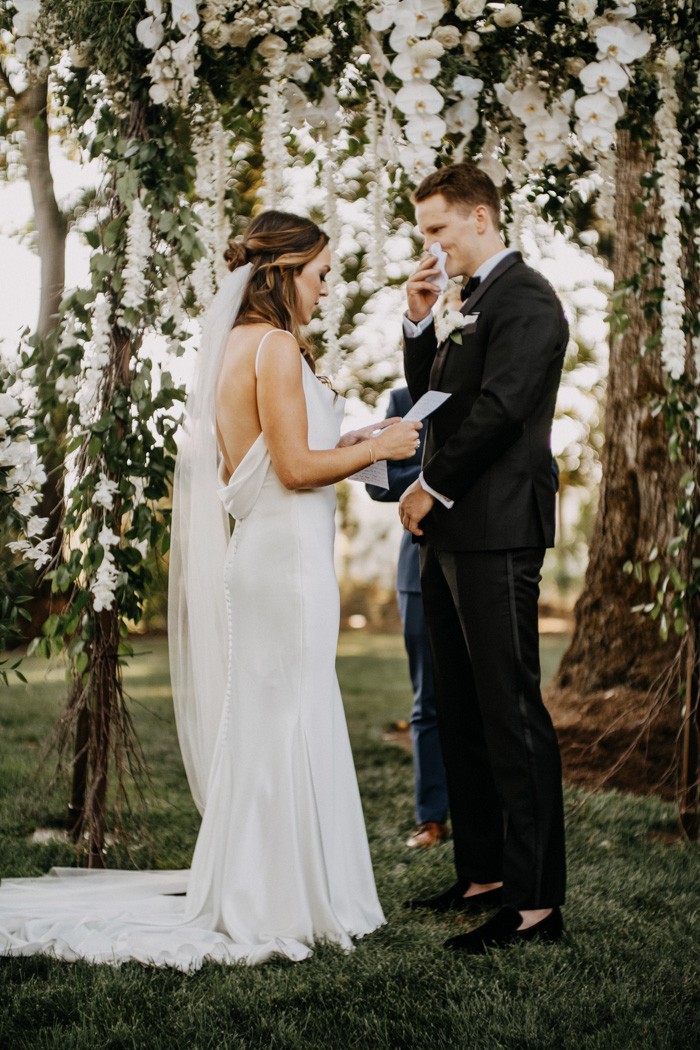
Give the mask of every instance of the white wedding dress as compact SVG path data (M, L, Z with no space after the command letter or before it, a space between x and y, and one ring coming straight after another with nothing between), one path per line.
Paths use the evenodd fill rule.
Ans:
M224 573L228 645L228 673L218 732L211 757L204 812L190 871L125 872L59 868L38 879L3 879L0 888L0 953L23 955L38 953L114 964L131 960L186 970L200 966L205 959L259 963L275 953L296 961L309 957L314 941L331 941L349 950L352 937L366 934L385 922L376 893L359 795L335 668L340 603L333 561L335 496L333 486L290 492L277 480L262 433L226 484L222 478L218 496L237 523L226 552ZM338 440L344 400L316 378L300 356L308 419L309 448L333 448Z

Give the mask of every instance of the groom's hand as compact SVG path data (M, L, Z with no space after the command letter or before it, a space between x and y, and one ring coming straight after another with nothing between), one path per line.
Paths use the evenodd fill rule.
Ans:
M440 273L439 267L435 266L435 257L427 254L414 273L409 277L406 288L408 306L407 315L408 319L414 323L418 323L428 316L439 296L439 290L435 284L430 281Z
M420 481L416 480L406 490L401 497L399 503L399 514L401 522L405 529L417 536L422 536L424 531L419 528L420 523L433 507L435 500L433 496L422 488Z

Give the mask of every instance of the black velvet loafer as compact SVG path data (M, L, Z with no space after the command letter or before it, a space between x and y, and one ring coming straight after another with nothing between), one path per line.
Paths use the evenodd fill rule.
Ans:
M459 881L446 891L436 896L424 899L416 899L404 902L404 907L414 910L424 909L437 913L445 913L449 911L459 911L463 913L479 914L486 909L499 907L502 902L502 891L500 887L467 897L463 896L471 883Z
M519 911L508 907L503 907L488 921L471 932L453 937L447 940L444 945L447 950L475 955L485 953L487 949L498 948L514 943L538 940L553 943L561 938L564 928L560 909L556 906L548 916L524 930L518 929L522 921Z

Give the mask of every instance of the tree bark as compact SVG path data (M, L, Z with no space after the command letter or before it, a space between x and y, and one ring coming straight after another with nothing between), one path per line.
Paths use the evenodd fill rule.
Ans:
M65 286L65 256L67 229L66 220L57 203L50 163L48 122L47 118L48 82L44 79L33 82L15 98L18 121L24 136L23 152L32 198L41 269L39 314L34 334L45 340L56 325ZM52 554L56 554L62 542L61 523L63 504L63 454L57 441L41 449L47 478L42 488L42 498L37 514L48 519L45 535L54 537ZM39 616L34 609L33 620L46 618L52 600L49 587L42 586L34 604L39 604ZM61 408L55 415L54 424L61 430L64 413ZM49 364L44 351L45 368Z
M24 155L32 198L38 239L38 248L41 264L41 286L39 316L35 333L44 339L56 324L65 284L65 260L66 222L56 200L49 156L49 132L47 118L47 105L48 89L46 79L33 83L15 98L19 123L25 136Z
M683 465L670 465L667 447L668 439L661 416L654 418L645 398L664 392L659 349L640 357L645 340L652 332L643 315L642 302L649 288L661 284L658 273L649 277L639 297L630 296L625 306L629 323L619 340L611 339L601 489L584 588L575 608L575 629L570 646L562 661L555 688L568 688L582 695L619 686L650 690L660 672L669 665L679 645L674 634L665 645L661 642L658 623L631 608L649 601L653 590L645 575L642 581L623 572L625 562L645 561L655 545L662 563L667 545L675 534L678 485ZM653 168L653 158L624 131L618 133L614 252L612 264L616 283L631 278L639 271L640 245L647 244L658 223L654 208L643 206L642 176Z

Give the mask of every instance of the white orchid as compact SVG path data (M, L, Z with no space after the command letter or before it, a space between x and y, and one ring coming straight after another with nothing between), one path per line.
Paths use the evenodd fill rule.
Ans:
M402 21L410 11L414 15L417 25L417 36L429 36L433 25L439 22L445 12L445 3L441 0L402 0L400 17Z
M526 124L543 119L546 115L546 96L540 88L533 84L529 84L524 88L513 93L510 102L510 110Z
M463 99L476 99L483 89L484 83L481 79L463 75L456 77L453 83L453 90L459 94Z
M555 143L559 141L562 128L560 121L547 113L543 118L526 126L524 134L526 141L531 144Z
M199 24L199 17L196 0L171 0L171 18L174 25L186 36L195 30Z
M597 57L601 59L610 58L622 64L628 64L645 56L651 45L651 36L632 23L624 22L617 25L604 25L595 32L595 40L599 49Z
M376 32L383 32L393 26L399 14L399 0L378 0L372 9L367 13L367 20L371 28Z
M31 515L28 519L25 531L28 538L32 538L41 535L44 531L48 522L48 517L41 517L37 515Z
M429 43L433 41L421 41L399 54L394 60L391 67L396 76L404 82L418 79L431 80L439 74L440 70L439 56L431 55L429 51L420 47L420 43Z
M435 170L435 154L431 148L415 144L411 144L401 148L399 156L402 167L417 183Z
M136 27L136 36L140 43L146 48L153 51L157 50L162 42L164 35L164 24L165 16L161 14L160 16L149 15L138 23Z
M445 121L450 132L458 132L465 136L469 136L479 121L479 113L477 105L474 99L466 98L449 107L445 113Z
M407 115L419 113L437 114L443 109L444 100L440 92L430 84L421 80L415 80L405 84L396 95L395 104L400 111Z
M589 124L610 130L614 128L618 118L618 111L609 97L603 91L595 94L583 96L576 100L574 108L576 113L583 125Z
M406 137L412 144L435 147L440 145L446 131L446 123L442 118L434 114L416 114L409 119L405 128Z
M28 515L39 500L39 494L35 491L27 491L21 493L13 499L13 508L20 515L24 516Z
M629 85L629 77L624 68L616 61L609 57L599 62L590 63L581 70L579 77L587 93L594 93L600 90L612 98Z
M92 499L93 504L108 510L112 509L114 502L114 497L117 492L119 487L117 482L107 477L104 472L100 472L98 484L95 487Z
M539 171L546 164L550 163L560 166L568 159L568 153L565 144L560 140L553 141L541 140L533 143L528 150L526 160L528 167L533 171Z

